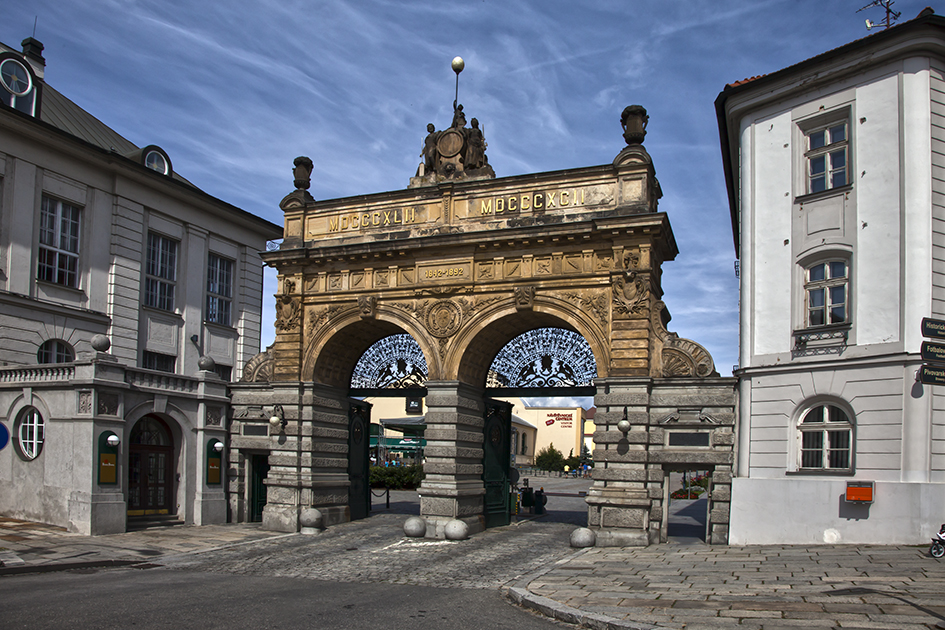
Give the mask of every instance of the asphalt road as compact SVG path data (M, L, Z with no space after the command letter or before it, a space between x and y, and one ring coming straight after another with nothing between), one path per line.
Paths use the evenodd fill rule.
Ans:
M369 584L286 578L217 574L195 571L153 568L135 569L87 570L0 578L0 624L5 630L145 628L254 629L313 629L446 630L454 628L483 628L533 630L563 627L558 623L511 606L496 589L462 589L380 583Z

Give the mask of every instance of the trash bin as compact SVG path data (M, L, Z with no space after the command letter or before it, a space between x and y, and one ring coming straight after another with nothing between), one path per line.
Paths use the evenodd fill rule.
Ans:
M547 501L547 497L544 494L543 488L539 488L538 490L534 492L534 512L536 515L545 514L545 505Z

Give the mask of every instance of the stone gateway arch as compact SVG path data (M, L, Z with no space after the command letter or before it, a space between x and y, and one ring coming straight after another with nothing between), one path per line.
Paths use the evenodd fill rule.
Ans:
M421 348L427 364L425 477L419 492L428 536L441 536L448 520L463 519L473 533L485 527L483 457L488 444L486 382L492 360L511 339L534 328L559 327L581 335L590 346L597 364L593 484L588 495L588 523L601 545L645 545L665 540L668 470L698 467L713 470L708 541L726 543L734 440L734 378L719 378L707 350L666 330L669 314L661 298L662 263L676 257L677 248L667 215L657 210L661 193L651 159L633 130L634 116L646 120L642 109L627 108L623 120L627 145L609 165L495 179L491 167L462 170L462 128L453 128L447 167L430 140L420 169L406 190L316 202L307 192L312 166L307 158L296 159L296 190L282 200L286 234L278 250L264 253L264 261L279 271L274 344L245 367L243 381L234 389L230 447L230 506L235 520L247 519L257 467L266 466L264 528L297 532L301 509L316 507L327 525L352 518L355 481L349 465L360 445L350 427L351 409L363 404L348 398L352 373L360 357L376 341L394 334L409 334Z

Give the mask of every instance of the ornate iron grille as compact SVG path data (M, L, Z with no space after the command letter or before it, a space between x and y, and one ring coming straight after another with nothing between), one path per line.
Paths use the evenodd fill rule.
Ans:
M424 355L416 341L408 334L397 334L382 339L373 344L361 357L355 367L351 381L351 388L401 389L424 386L427 380L428 370Z
M596 362L589 344L581 335L565 329L555 328L538 328L522 334L511 340L496 356L490 368L487 379L486 387L574 387L591 385L597 375Z

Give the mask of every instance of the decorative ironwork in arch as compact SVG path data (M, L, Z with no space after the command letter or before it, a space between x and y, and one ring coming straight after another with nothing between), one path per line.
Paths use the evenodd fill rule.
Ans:
M424 386L428 376L428 367L421 349L415 340L408 334L396 334L381 339L368 348L356 364L351 380L350 388L401 389Z
M486 387L576 387L592 385L597 375L596 361L588 343L580 334L561 328L538 328L519 335L510 341L496 356L489 370Z

